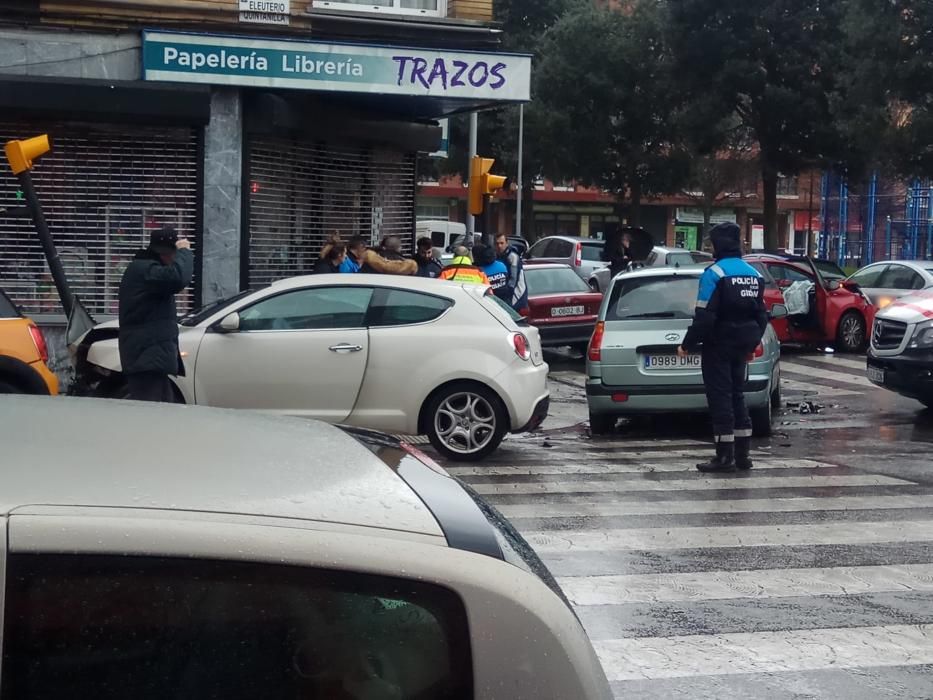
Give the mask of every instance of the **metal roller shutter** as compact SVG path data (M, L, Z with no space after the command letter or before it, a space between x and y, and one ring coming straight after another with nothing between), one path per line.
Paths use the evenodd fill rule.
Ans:
M375 244L384 236L394 234L401 236L405 249L410 252L414 226L415 154L388 150L298 141L255 135L249 144L249 286L254 289L286 277L310 273L326 240L336 232L345 240L357 234Z
M99 317L118 314L118 288L123 271L137 250L146 246L150 229L169 223L195 243L198 202L198 147L196 130L186 128L176 129L94 126L67 124L0 124L0 142L49 133L53 150L43 157L34 171L34 181L71 285L91 313ZM0 285L30 315L63 314L61 306L30 218L9 211L25 204L19 200L17 181L6 166L0 170ZM178 297L179 310L187 310L193 304L193 292L190 288Z

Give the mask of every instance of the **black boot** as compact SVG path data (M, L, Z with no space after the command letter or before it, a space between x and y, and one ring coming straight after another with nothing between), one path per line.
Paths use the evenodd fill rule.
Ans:
M751 439L748 437L736 437L735 444L735 464L737 469L741 471L746 471L752 469L754 465L750 457L750 445Z
M716 442L716 456L707 463L697 464L696 467L700 472L709 473L724 473L736 471L735 454L735 442Z

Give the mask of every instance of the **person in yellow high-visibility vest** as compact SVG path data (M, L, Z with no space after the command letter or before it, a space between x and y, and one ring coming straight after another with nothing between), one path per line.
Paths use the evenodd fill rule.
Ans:
M455 256L450 264L443 269L438 279L464 282L489 286L490 283L488 278L481 268L475 265L469 256L469 252L464 246L459 246L454 251Z

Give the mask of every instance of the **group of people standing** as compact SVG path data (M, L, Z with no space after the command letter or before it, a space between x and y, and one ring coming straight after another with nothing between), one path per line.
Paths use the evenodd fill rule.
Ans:
M403 256L401 237L387 235L376 249L370 249L363 237L355 236L344 242L335 237L323 249L314 269L314 274L351 274L358 273L393 274L461 281L489 286L495 295L520 313L528 307L528 294L521 252L513 246L504 233L495 237L494 247L478 245L470 249L465 246L454 248L454 257L450 265L444 266L435 255L432 239L425 237L418 239L414 255L410 259Z

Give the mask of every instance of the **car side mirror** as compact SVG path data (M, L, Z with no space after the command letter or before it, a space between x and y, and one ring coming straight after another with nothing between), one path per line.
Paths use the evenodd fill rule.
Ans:
M836 291L843 286L839 281L834 280L827 283L827 289L830 291Z
M778 288L785 289L790 287L792 283L790 279L778 279L777 282Z
M236 312L232 312L226 316L214 326L214 331L221 333L228 333L237 332L240 328L240 315Z
M788 310L786 305L780 304L774 304L771 309L769 314L771 319L780 319L784 318L788 316Z

